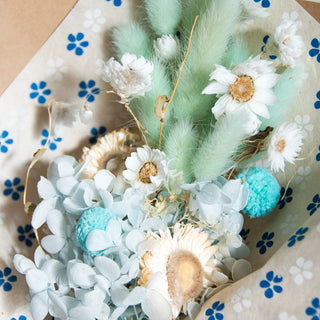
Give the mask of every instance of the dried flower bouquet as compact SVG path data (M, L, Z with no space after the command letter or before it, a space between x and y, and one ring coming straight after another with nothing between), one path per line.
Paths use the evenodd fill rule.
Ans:
M48 313L57 319L138 319L167 320L187 317L194 320L206 299L218 289L240 279L250 273L251 267L246 258L250 252L239 234L243 224L243 213L253 218L267 215L280 199L280 187L272 172L284 171L286 162L293 163L302 148L302 130L295 124L283 122L285 113L290 106L288 97L293 97L298 71L296 67L302 52L303 42L298 33L300 22L286 19L280 23L261 54L255 55L250 51L242 26L248 18L263 19L267 14L264 9L258 9L252 1L216 0L144 0L146 24L132 23L116 28L113 33L114 50L117 58L110 58L104 65L103 79L111 85L112 91L136 121L136 128L126 128L106 134L92 148L83 148L83 157L78 161L67 154L54 159L48 167L47 178L41 177L37 187L41 201L37 206L26 202L26 211L32 214L32 225L37 231L47 224L47 231L35 253L34 262L19 254L13 259L16 269L25 275L31 296L31 311L35 320L44 319ZM89 121L93 111L84 106L55 102L50 105L53 134L78 120ZM254 163L262 153L267 155L271 170L255 167ZM45 151L40 150L36 155L30 169Z

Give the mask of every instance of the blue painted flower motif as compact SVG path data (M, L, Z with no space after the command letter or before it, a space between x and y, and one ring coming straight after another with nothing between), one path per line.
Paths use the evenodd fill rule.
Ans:
M316 210L320 207L320 198L319 194L317 194L313 197L312 201L314 201L307 206L307 210L310 211L309 213L311 217L312 216Z
M265 49L268 41L270 37L269 35L265 35L263 39L263 43L265 44L261 47L261 52L264 52ZM269 57L272 61L273 60L277 59L277 56L275 55L269 55Z
M4 184L6 187L3 192L3 193L5 196L9 196L11 195L12 200L16 201L19 200L20 196L19 192L20 193L24 192L24 185L20 185L21 179L17 177L15 177L12 181L8 179L6 180Z
M270 239L273 239L275 235L274 232L268 233L269 232L265 232L262 236L262 240L258 241L256 245L257 248L260 248L259 251L260 254L264 254L267 250L267 246L269 248L273 246L274 242Z
M79 91L78 95L81 99L82 98L86 97L88 102L93 102L95 99L94 95L96 95L100 93L100 89L99 88L95 88L95 84L96 84L94 80L89 80L87 84L85 81L81 81L79 84L79 86L82 90Z
M99 136L104 135L107 129L105 128L107 127L101 126L100 125L99 129L95 128L95 127L90 130L92 137L89 138L89 140L90 144L95 144L97 141Z
M14 318L9 319L11 320L27 320L27 317L23 315L20 315L18 319Z
M33 82L30 86L33 91L30 94L30 98L33 99L38 98L38 103L40 104L44 104L46 101L46 97L44 96L47 96L51 94L51 90L50 89L46 89L47 83L44 81L40 81L39 86L37 83Z
M316 158L316 161L320 161L320 152L318 154L317 152ZM320 150L320 146L319 144L319 148L318 146L319 152Z
M3 130L0 136L0 149L1 153L5 153L8 152L8 147L5 145L9 145L13 143L13 139L9 138L9 132L5 130Z
M121 6L122 2L122 0L113 0L113 2L114 6L118 7ZM110 1L112 0L105 0L109 2Z
M261 0L263 1L259 0L255 0L253 1L257 3L261 1L261 5L263 8L267 8L270 7L270 1L268 0Z
M240 237L241 236L243 240L246 240L249 233L250 233L250 229L242 229L240 233Z
M293 199L292 195L293 191L293 189L289 187L285 192L285 187L282 187L280 193L280 199L278 203L279 205L279 209L283 209L285 207L286 203L290 203Z
M224 303L220 303L220 301L217 301L212 304L211 308L208 308L205 313L205 314L208 318L208 320L222 320L224 317L222 313L219 311L222 311L224 308Z
M33 243L32 240L36 238L36 236L31 225L29 224L28 224L24 226L26 227L20 226L18 226L17 231L19 235L18 236L19 241L24 242L29 247L31 247Z
M11 268L7 267L3 270L4 271L0 270L0 288L1 286L6 293L12 289L12 282L16 282L17 281L17 277L15 275L11 275L12 271Z
M302 226L298 231L288 239L288 247L292 247L298 240L299 242L302 241L305 237L305 233L310 229L307 227L303 228Z
M266 280L262 280L260 283L260 287L266 289L264 293L265 297L269 299L273 298L274 294L274 292L276 293L280 293L284 290L283 289L279 284L283 279L283 277L278 275L275 276L273 271L269 271L266 275Z
M314 48L310 49L309 54L310 57L316 57L317 60L320 64L320 53L319 55L320 49L319 51L320 44L319 40L317 38L313 38L311 42L311 46Z
M60 137L56 137L58 138L50 138L48 144L50 150L56 150L57 148L56 142L57 143L62 141L62 138ZM49 137L49 133L47 129L44 129L42 132L42 136L45 138L41 140L41 145L44 146L46 144Z
M80 32L76 34L76 36L70 33L68 36L68 39L70 43L67 46L67 51L68 49L70 51L75 50L75 54L79 56L83 55L84 52L83 48L90 46L88 41L83 41L84 37L84 34Z
M312 306L307 308L305 312L306 312L307 315L312 317L311 320L320 320L320 301L318 297L314 298L311 303L312 305Z
M318 99L314 104L315 109L320 109L320 91L318 91L316 95L317 99Z

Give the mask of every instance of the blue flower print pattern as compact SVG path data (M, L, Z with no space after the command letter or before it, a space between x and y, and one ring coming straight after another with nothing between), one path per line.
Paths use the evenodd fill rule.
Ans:
M79 91L78 95L81 99L82 98L86 97L88 102L92 102L95 100L95 96L93 95L96 95L100 93L100 89L95 87L96 84L94 80L89 80L87 84L85 81L81 81L79 84L79 86L82 90Z
M318 99L314 104L315 109L320 109L320 91L318 91L316 95L317 99Z
M306 227L305 228L301 227L298 231L288 239L288 247L290 247L294 246L297 241L299 242L303 240L305 237L305 233L310 229Z
M9 138L9 132L5 130L3 130L0 137L0 149L1 153L7 153L8 151L8 147L6 145L14 144L13 143L13 139Z
M31 247L33 243L32 240L36 238L36 236L31 225L29 224L28 224L24 226L26 227L20 226L18 226L17 231L19 235L18 236L19 241L24 242L25 242L26 246Z
M12 289L12 282L16 282L17 281L17 277L15 275L11 275L12 271L11 268L7 267L3 270L4 271L0 270L0 288L1 286L6 293Z
M267 8L270 7L270 1L268 0L261 0L263 1L259 0L255 0L253 1L257 3L261 1L261 5L263 8Z
M47 88L47 83L44 81L40 81L39 86L37 83L33 82L30 87L33 91L30 94L30 98L33 99L38 98L38 103L40 104L44 104L46 101L46 97L44 96L47 96L51 94L51 90Z
M107 127L101 126L100 125L99 129L95 128L95 127L90 130L92 137L89 138L90 145L91 144L95 144L97 141L99 136L103 135L103 133L104 135L107 129L105 128Z
M3 194L6 196L11 196L12 200L16 201L19 200L20 196L19 192L20 193L24 192L24 185L20 185L21 181L21 179L17 177L15 177L12 181L8 179L7 180L6 179L4 184L6 188L4 189Z
M264 44L261 48L261 52L264 52L266 45L270 37L271 36L268 35L264 36L263 41ZM269 55L269 57L272 61L273 60L277 59L277 56L275 55Z
M68 35L68 39L70 43L67 46L67 50L71 51L74 50L76 55L79 56L83 55L84 51L83 48L90 46L88 41L83 41L84 37L85 37L83 33L79 32L76 36L72 34L70 34Z
M271 239L273 239L275 235L274 232L268 233L269 232L265 232L262 236L262 240L258 241L256 245L257 248L260 248L259 251L260 254L263 254L268 250L266 249L272 247L274 243Z
M309 214L311 216L313 215L316 210L320 207L320 198L319 194L317 194L313 197L312 201L314 201L307 206L307 210L310 211Z
M242 229L240 233L240 235L244 241L245 240L247 239L249 232L250 234L250 229Z
M264 293L265 297L269 299L273 298L274 294L274 292L276 293L280 293L284 290L283 289L279 284L283 279L283 277L278 275L275 276L273 271L269 271L266 275L266 280L262 280L260 283L260 287L264 289L266 289Z
M61 142L62 140L61 136L56 138L50 138L48 144L50 150L56 150L57 148L57 142ZM44 129L42 132L42 136L45 138L41 140L41 145L44 146L47 142L49 135L49 133L47 129Z
M320 320L320 301L318 297L317 297L313 299L311 303L312 306L307 308L305 312L306 312L307 315L312 317L311 320Z
M316 157L316 161L318 161L319 163L320 159L320 152L318 153L317 153ZM319 144L318 150L320 151L320 146Z
M27 320L27 317L23 315L20 315L18 319L14 318L9 319L11 320Z
M224 308L224 303L220 303L220 301L217 301L212 304L211 308L208 308L205 313L205 314L208 318L208 320L220 320L224 319L224 317L222 313L219 311L222 311Z
M122 0L112 0L113 1L114 6L118 7L121 6L122 2ZM109 2L110 1L112 1L110 0L105 0Z
M281 193L279 203L278 201L279 207L279 209L283 209L285 207L286 203L290 203L293 199L292 195L293 191L293 189L289 187L285 192L285 187L282 187L280 193Z
M319 51L320 44L319 40L317 38L313 38L311 42L311 46L314 48L310 49L309 53L310 57L316 57L317 60L320 64L320 53L319 55L320 49Z

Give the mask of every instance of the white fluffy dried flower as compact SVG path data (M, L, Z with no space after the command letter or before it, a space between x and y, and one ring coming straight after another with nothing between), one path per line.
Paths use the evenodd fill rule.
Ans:
M109 82L118 95L121 97L122 101L126 101L131 98L134 98L138 96L144 96L144 94L152 89L152 78L153 66L152 62L148 61L143 57L137 58L137 56L129 53L125 53L121 59L121 64L112 57L106 62L103 69L102 78L104 81Z
M176 38L171 35L165 35L160 38L154 41L154 48L157 55L159 57L165 60L169 60L171 59L177 54L178 50L178 43Z

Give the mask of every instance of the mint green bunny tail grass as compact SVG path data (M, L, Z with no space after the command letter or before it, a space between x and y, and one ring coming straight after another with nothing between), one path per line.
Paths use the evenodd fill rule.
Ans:
M147 13L149 22L152 28L158 36L173 34L175 34L178 25L181 19L181 5L179 0L144 0L145 5L145 9Z
M232 157L237 151L243 139L247 137L246 129L247 113L237 112L233 114L221 116L215 124L214 131L210 133L201 144L193 159L193 171L197 181L205 181L214 179L228 169L233 165Z
M155 147L157 147L159 138L160 130L160 119L156 116L155 111L156 104L155 103L157 97L162 95L166 95L170 97L172 90L171 84L169 79L167 75L165 66L161 63L159 59L155 58L152 61L154 65L153 74L153 86L151 91L145 93L144 97L135 98L130 102L130 106L141 122L143 126L147 129L151 137L153 143ZM165 119L169 118L171 110L174 108L174 101L165 115ZM166 119L165 126L169 124Z
M193 127L193 123L189 120L181 120L172 125L170 129L169 133L165 139L164 151L170 160L170 168L179 171L183 171L183 174L185 182L188 183L192 182L194 176L193 175L191 166L192 160L196 151L198 140L198 135L197 131Z
M298 67L294 69L289 68L284 71L281 77L276 85L273 90L275 94L279 101L272 106L268 107L270 115L269 119L262 118L262 124L260 130L264 130L268 126L272 127L276 127L284 121L287 111L291 105L294 101L298 86L298 80L300 72Z
M202 16L203 13L207 11L210 6L212 2L212 0L196 0L198 1L190 0L183 0L182 3L182 12L183 18L181 22L181 28L184 32L181 35L183 39L180 40L188 42L188 35L191 29L194 22L195 18L197 15Z
M133 23L122 25L114 29L112 35L113 42L114 46L114 50L117 57L120 60L123 54L128 52L129 53L134 54L138 57L143 56L148 59L151 57L153 50L153 46L148 34L140 24L134 22Z
M247 40L244 36L240 35L238 35L232 39L227 49L226 56L222 64L228 69L232 69L235 66L245 61L250 57L250 53L248 44Z
M197 120L206 117L211 112L210 110L213 104L211 96L201 94L202 90L207 86L210 72L214 69L215 64L219 64L222 60L233 31L237 24L240 10L240 2L232 0L217 0L212 2L211 7L199 17L199 20L196 26L191 44L189 55L186 62L175 97L175 107L174 114L177 119L186 118L190 118Z

